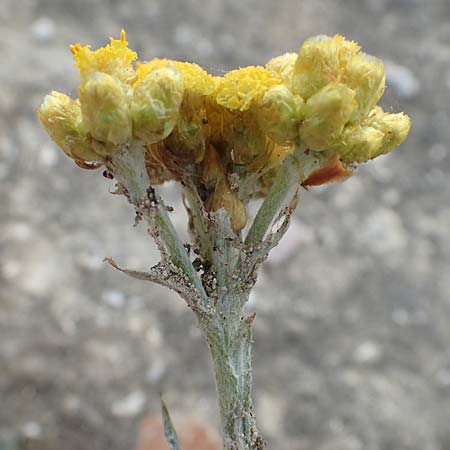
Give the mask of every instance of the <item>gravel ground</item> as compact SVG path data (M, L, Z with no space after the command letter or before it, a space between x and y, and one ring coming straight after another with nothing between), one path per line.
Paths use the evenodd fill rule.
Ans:
M138 422L145 413L157 411L161 391L174 415L191 415L218 426L215 398L208 352L191 313L175 295L161 288L126 279L100 262L107 255L129 267L144 268L158 261L153 244L143 245L144 229L132 227L133 213L123 200L110 195L111 183L96 172L81 171L53 146L36 119L36 109L43 96L52 89L75 94L76 78L67 45L76 41L101 45L124 26L131 44L146 59L161 56L197 61L215 73L248 64L261 64L280 52L295 50L308 35L341 33L360 42L365 50L386 60L389 85L383 101L390 110L407 112L413 119L412 133L400 150L366 165L348 182L305 192L293 224L284 242L276 249L263 270L250 305L258 314L255 323L255 398L259 425L273 450L450 450L450 180L449 171L450 37L450 3L446 0L193 0L137 1L99 0L0 0L0 115L0 439L18 449L49 450L132 450ZM181 209L175 187L164 188L171 204ZM175 221L183 228L186 219L180 212Z

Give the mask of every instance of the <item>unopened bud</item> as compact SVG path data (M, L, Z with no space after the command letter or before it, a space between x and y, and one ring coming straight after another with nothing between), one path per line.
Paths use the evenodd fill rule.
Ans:
M79 102L59 92L54 91L46 96L39 108L38 113L39 118L51 138L58 144L65 154L75 160L88 161L96 161L100 157L93 151L88 142L87 137L82 121L81 111Z
M340 156L342 161L346 163L361 163L369 160L378 155L383 142L384 134L371 126L354 125L356 126L346 126L338 143L333 147Z
M405 140L411 127L411 122L409 117L403 113L392 114L384 112L380 107L376 107L370 114L366 124L372 127L383 133L384 137L380 148L375 156L385 154L397 147Z
M300 49L298 58L296 61L292 78L292 89L294 93L300 95L305 99L309 98L329 83L340 82L346 66L349 60L361 49L357 43L350 41L339 35L332 37L323 35L319 35L306 40Z
M290 90L284 85L278 85L268 89L258 107L257 113L257 117L260 128L272 139L278 144L283 145L294 142L298 139L299 131L299 125L302 111L303 101L300 96L294 96Z
M136 87L133 96L131 104L131 113L133 124L133 132L135 136L148 144L156 143L166 138L172 131L176 123L183 98L183 79L181 73L172 67L164 67L150 72Z
M209 145L204 158L202 162L202 180L205 186L208 190L212 190L218 182L225 180L225 172L220 159L219 155L216 150L212 145Z
M384 65L381 60L364 53L359 53L351 58L346 67L345 72L345 83L355 91L355 97L358 107L353 116L351 121L355 121L369 113L378 102L383 94L385 87L385 74Z
M213 193L208 198L205 204L206 209L210 211L217 211L223 208L226 210L230 218L231 226L236 233L246 226L247 216L245 207L243 203L235 192L233 192L225 181L223 181L218 183Z
M96 147L96 151L107 154L112 151L112 146L121 145L129 141L131 134L131 122L128 104L128 99L123 89L120 81L112 76L105 73L96 72L83 79L78 89L78 91L82 112L83 122L91 135L94 139L107 145Z
M322 89L316 94L309 98L304 109L305 119L300 127L300 137L307 147L316 151L326 150L332 144L336 141L355 109L356 105L354 98L354 92L345 85L332 83Z
M298 55L297 53L286 53L284 54L273 58L266 63L266 68L276 75L280 76L283 81L286 85L290 85L291 80L295 65Z

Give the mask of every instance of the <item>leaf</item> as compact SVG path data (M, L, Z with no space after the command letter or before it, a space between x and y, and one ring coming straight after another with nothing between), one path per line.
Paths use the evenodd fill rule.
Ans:
M161 410L163 421L164 435L167 442L169 446L170 450L180 450L177 435L173 424L170 417L167 407L161 398Z

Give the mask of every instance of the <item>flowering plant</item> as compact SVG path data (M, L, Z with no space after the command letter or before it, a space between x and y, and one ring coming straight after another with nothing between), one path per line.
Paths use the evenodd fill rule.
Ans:
M131 277L161 284L178 292L195 314L208 343L214 365L225 450L262 449L265 444L256 427L251 395L251 327L255 316L244 315L244 306L256 281L259 267L287 230L292 212L297 204L299 188L338 181L352 175L357 165L389 152L402 143L410 130L410 119L403 114L387 114L377 104L385 89L384 65L381 61L360 51L359 45L340 36L319 36L306 40L298 53L287 53L272 59L264 66L252 66L230 71L222 77L212 76L196 64L163 59L135 63L138 55L129 48L124 30L118 40L111 38L109 45L94 51L77 43L71 48L81 79L76 100L56 91L46 96L38 111L39 117L50 136L74 162L84 169L105 168L104 175L117 181L116 194L124 195L135 208L137 222L144 220L161 253L161 261L146 273L121 268L111 259L105 259L109 264ZM180 182L189 218L190 243L182 242L170 218L171 208L165 205L155 186L170 180ZM163 408L170 448L177 449L176 438L165 408ZM247 204L257 198L264 199L255 217L248 217Z

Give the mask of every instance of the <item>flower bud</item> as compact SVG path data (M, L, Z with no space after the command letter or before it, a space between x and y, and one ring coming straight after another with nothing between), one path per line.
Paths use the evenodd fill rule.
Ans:
M381 60L364 53L359 53L351 58L346 67L345 72L345 83L355 91L355 97L358 107L353 116L352 121L358 120L361 117L367 115L378 102L383 94L385 87L385 76L384 65Z
M225 172L218 153L214 147L210 145L207 150L204 158L202 162L202 180L207 190L212 190L216 185L220 181L225 180Z
M247 215L245 206L236 193L231 190L225 179L217 184L214 191L207 199L205 203L205 208L210 211L217 211L223 208L226 210L230 218L232 230L237 232L245 227L247 219Z
M380 148L372 158L389 152L400 145L406 138L411 127L411 122L409 117L403 113L392 114L384 112L380 107L376 107L370 114L366 124L385 134Z
M121 82L112 76L105 73L96 72L84 78L78 89L79 96L84 124L93 138L101 143L106 144L105 146L96 146L96 151L106 155L111 152L113 146L125 144L131 137L131 123L128 104L128 99L122 88Z
M306 40L301 47L298 58L296 61L292 78L292 89L294 93L299 95L306 100L313 95L329 83L341 81L344 70L349 60L358 52L360 48L358 44L354 42L345 40L345 38L339 35L332 37L323 35L319 35Z
M88 142L86 133L82 123L82 119L79 101L71 99L67 95L54 91L45 97L38 111L38 115L41 122L50 136L60 147L66 155L75 160L90 161L95 161L99 159L98 155L93 151Z
M131 113L133 124L133 132L135 136L148 144L156 143L166 138L172 131L176 123L183 98L183 79L181 73L172 67L166 67L152 71L139 83L135 89L131 103Z
M338 143L332 147L337 150L337 152L340 156L342 161L346 163L361 163L369 160L377 156L382 145L384 134L378 130L370 126L353 125L355 126L346 126Z
M259 105L256 113L259 126L266 134L278 144L283 145L294 142L298 139L299 131L299 124L301 117L301 110L304 103L301 97L293 95L291 91L284 85L278 85L268 89Z
M304 109L305 119L300 127L300 137L308 148L317 151L325 150L336 141L355 109L356 105L354 98L354 92L349 88L344 85L332 83L322 89L316 94L309 98Z
M287 53L273 58L266 63L266 68L274 74L282 78L283 83L289 86L291 82L292 75L294 70L294 68L298 55L297 53Z

